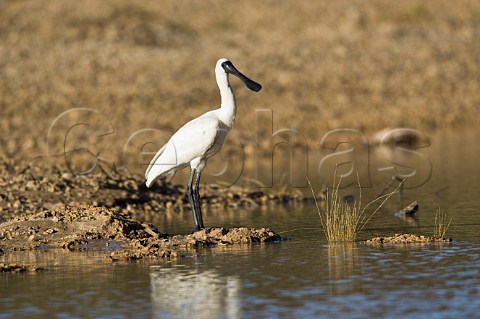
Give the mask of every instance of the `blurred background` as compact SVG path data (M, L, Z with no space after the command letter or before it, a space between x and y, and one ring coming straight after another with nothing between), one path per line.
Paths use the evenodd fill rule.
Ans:
M315 146L330 129L351 127L368 135L385 128L407 127L426 133L434 131L477 126L480 122L479 112L480 98L480 2L476 1L345 1L162 1L53 1L49 0L21 1L2 0L0 4L0 152L4 157L27 160L36 158L49 159L66 155L61 151L83 150L75 159L90 161L92 156L120 165L128 162L130 154L155 152L175 130L192 118L218 106L220 99L214 76L214 67L218 58L227 57L245 74L263 85L264 89L258 94L248 91L239 80L232 79L238 106L236 126L230 133L231 146L248 149L262 146L261 138L281 129L290 129ZM271 125L259 125L259 110L271 110ZM137 158L134 154L133 163L148 161L152 154Z

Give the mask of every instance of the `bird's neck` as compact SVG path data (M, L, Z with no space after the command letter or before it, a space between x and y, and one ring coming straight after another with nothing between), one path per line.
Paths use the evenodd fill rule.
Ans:
M218 74L217 77L217 83L220 91L221 99L221 107L219 111L219 116L221 121L225 123L229 128L233 127L234 122L236 114L236 103L234 93L232 88L229 83L227 74Z

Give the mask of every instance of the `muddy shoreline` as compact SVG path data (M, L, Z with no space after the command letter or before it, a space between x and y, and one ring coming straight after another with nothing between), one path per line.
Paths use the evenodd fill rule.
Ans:
M53 166L49 167L37 166L9 159L0 159L0 222L6 221L17 216L62 208L64 205L77 206L86 204L115 210L136 219L147 220L151 217L169 211L177 212L190 209L184 186L161 181L149 188L145 188L143 176L132 174L127 171L118 172L114 170L108 174L102 172L82 175L74 174L64 167ZM205 208L218 209L238 207L253 207L285 203L302 202L306 198L299 192L276 192L272 190L257 190L247 189L235 186L227 187L206 184L201 191L202 204Z
M109 209L87 205L65 207L29 215L16 217L9 221L0 224L0 248L4 254L26 250L65 249L71 251L84 251L89 250L108 251L113 261L122 258L130 259L153 258L176 258L192 249L221 245L242 244L260 244L268 242L278 242L282 240L280 236L268 228L207 228L191 234L171 236L167 234L159 232L154 225L133 220L125 214Z
M42 167L25 164L12 160L1 159L0 167L0 255L29 250L61 249L67 251L85 251L89 250L106 251L111 259L176 258L185 254L193 253L192 249L222 245L263 243L283 240L280 236L267 228L207 228L201 231L184 235L170 235L160 232L152 223L144 222L169 212L182 212L190 209L184 186L176 185L163 181L157 183L149 190L144 185L143 178L126 172L100 173L84 175L73 174L63 167ZM299 202L307 199L298 193L293 194L270 191L249 190L237 187L222 188L208 185L202 189L202 204L205 210L241 207L245 208Z
M165 182L158 183L151 190L144 187L142 177L127 173L75 175L60 167L42 168L3 159L0 164L0 255L11 254L18 251L26 251L60 249L64 251L102 251L113 261L151 258L174 259L186 255L196 254L196 249L225 245L240 244L247 245L280 242L284 239L269 228L207 228L197 232L181 235L171 235L161 232L152 224L148 222L148 216L157 216L170 210L179 212L190 209L184 187ZM236 207L252 207L302 202L311 199L298 193L251 190L236 187L222 188L207 185L202 192L202 204L205 209ZM388 237L378 237L362 242L368 245L409 244L419 244L447 242L452 240L405 234ZM15 265L4 265L5 271L18 272L27 271L32 268Z
M417 245L445 243L451 242L454 240L451 238L437 238L430 236L411 234L396 234L393 236L385 236L375 237L368 240L363 241L364 244L372 246L395 245Z
M237 244L249 245L280 242L286 240L269 228L249 228L243 227L227 229L222 227L208 228L188 234L178 235L171 235L161 232L153 225L149 223L136 221L125 214L112 209L88 205L66 206L33 214L18 216L0 225L0 255L10 254L20 251L24 251L61 249L65 251L103 251L112 261L146 259L151 258L174 259L187 255L194 255L198 249ZM396 234L390 237L377 237L361 242L369 246L434 244L452 242L452 238L436 238L427 236L411 234ZM4 264L2 271L22 272L36 270L29 266Z

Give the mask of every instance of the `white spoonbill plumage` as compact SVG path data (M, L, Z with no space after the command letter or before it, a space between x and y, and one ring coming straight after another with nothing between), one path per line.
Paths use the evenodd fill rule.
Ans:
M172 175L178 170L190 165L191 172L187 188L187 193L192 210L195 226L194 231L204 228L199 195L199 186L201 174L208 159L214 155L222 146L228 133L233 126L236 114L236 105L234 93L230 85L228 75L232 74L241 79L250 90L257 92L261 90L262 86L239 72L228 59L222 58L217 61L215 71L217 84L219 88L221 97L221 107L210 111L192 120L179 129L170 139L156 154L151 161L145 173L147 187L151 186L156 179Z

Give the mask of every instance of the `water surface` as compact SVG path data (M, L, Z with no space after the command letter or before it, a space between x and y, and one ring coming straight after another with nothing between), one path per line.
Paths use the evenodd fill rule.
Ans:
M265 245L220 247L198 250L196 255L173 261L112 262L101 253L79 253L29 252L3 256L2 260L33 263L46 267L47 271L35 274L12 274L0 276L0 318L292 318L296 317L313 318L398 318L433 318L476 317L480 306L480 206L478 197L480 150L477 133L434 135L432 146L421 151L432 161L432 177L421 187L405 190L403 199L395 196L373 218L360 235L360 239L403 232L431 235L436 208L440 207L454 219L447 235L455 239L452 243L429 245L370 247L359 243L348 245L328 245L325 241L313 203L265 208L221 210L204 212L209 225L262 227L267 225L291 240ZM159 216L157 223L160 228L171 233L191 230L191 214L185 213ZM421 207L416 218L407 220L395 217L394 212L416 199ZM364 190L365 197L372 196L385 185L375 179L371 190Z

